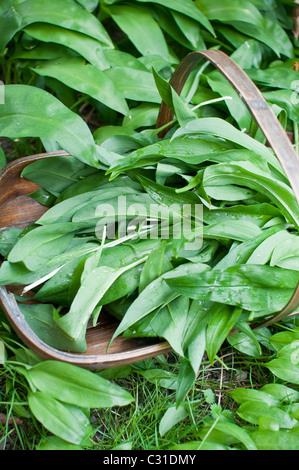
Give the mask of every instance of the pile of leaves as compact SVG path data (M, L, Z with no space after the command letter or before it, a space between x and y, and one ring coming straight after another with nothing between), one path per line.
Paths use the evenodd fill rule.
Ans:
M86 351L85 333L91 316L97 324L102 307L122 321L114 335L166 338L182 359L181 380L178 401L182 400L196 376L205 349L212 363L220 347L233 327L248 329L247 324L280 311L289 301L299 281L298 264L298 231L299 215L298 204L280 165L271 150L219 118L199 118L189 115L185 123L187 107L178 96L174 95L173 105L179 124L171 137L162 139L146 134L147 145L142 146L143 133L137 134L133 143L140 139L139 149L127 152L131 139L120 138L118 146L124 145L124 156L102 147L97 148L101 166L107 161L113 162L107 170L97 170L68 156L43 159L28 166L22 175L40 184L52 197L48 198L49 210L32 226L24 230L12 229L2 235L1 248L6 260L0 268L0 285L27 285L26 290L32 290L43 284L34 297L45 307L20 305L27 318L44 315L56 333L51 333L55 347L80 352ZM68 308L68 314L58 315L62 307ZM185 229L187 218L190 223L189 231ZM112 224L113 232L107 240ZM190 214L186 217L186 205Z
M41 0L6 0L1 8L0 20L5 26L0 45L3 52L5 101L0 107L0 135L12 139L38 138L45 150L63 149L71 155L43 159L28 166L21 176L39 184L43 189L29 195L48 207L48 211L33 225L24 230L12 229L1 234L0 250L3 260L0 270L0 285L20 285L33 292L40 305L25 305L21 296L15 296L30 327L46 342L60 350L86 351L86 328L91 319L96 326L103 309L120 321L114 336L165 338L181 361L176 390L176 405L180 406L195 381L205 352L212 364L225 340L238 349L240 337L258 347L260 335L269 336L269 329L252 330L251 325L279 311L288 303L299 281L299 207L291 187L280 165L246 107L224 78L207 63L199 63L188 80L180 97L167 83L181 58L191 51L214 47L223 49L242 67L259 87L298 149L297 63L298 41L292 32L292 2L264 1L231 2L205 1L102 1L64 0L47 5ZM162 100L174 111L172 127L162 139L154 127ZM91 115L96 116L95 129L81 116L83 106L91 106ZM27 374L32 389L43 393ZM219 429L223 418L221 413L215 420ZM256 426L260 420L247 419Z

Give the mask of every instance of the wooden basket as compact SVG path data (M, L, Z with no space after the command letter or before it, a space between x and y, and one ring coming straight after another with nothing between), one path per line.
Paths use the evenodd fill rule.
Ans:
M87 352L82 354L72 353L55 349L44 343L30 328L20 310L13 294L13 289L8 287L0 287L0 303L13 329L24 344L44 359L60 360L90 369L102 369L137 362L147 358L168 353L171 349L168 343L160 340L127 338L119 337L113 341L107 354L106 348L119 323L115 319L109 316L96 328L87 329ZM285 171L298 201L299 201L299 185L298 158L287 135L274 114L258 89L249 78L227 55L220 51L212 50L200 52L192 52L184 58L173 75L170 83L179 95L190 73L200 59L204 58L209 60L227 79L238 92L263 132ZM23 228L33 223L48 209L26 195L38 189L38 185L20 177L24 168L33 162L42 159L67 154L62 151L21 158L7 165L0 173L0 232L13 227ZM286 308L254 327L266 326L282 319L294 312L299 305L299 285ZM165 126L172 120L172 111L162 102L157 124L157 128ZM165 129L161 135L165 134Z

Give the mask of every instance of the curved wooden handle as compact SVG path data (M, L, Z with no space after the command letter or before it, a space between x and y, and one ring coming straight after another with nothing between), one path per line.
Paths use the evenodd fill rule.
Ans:
M241 98L247 106L250 112L255 119L280 162L291 185L298 203L299 201L299 159L286 133L260 91L248 76L231 58L221 51L217 50L206 50L208 51L191 52L183 59L170 80L170 84L178 94L180 94L190 73L197 64L203 58L208 59L221 73L238 93ZM284 309L263 322L251 326L254 328L259 328L277 322L293 313L299 306L299 283L293 296ZM173 112L162 102L156 128L160 128L167 125L173 118ZM162 136L168 131L166 129L159 134Z

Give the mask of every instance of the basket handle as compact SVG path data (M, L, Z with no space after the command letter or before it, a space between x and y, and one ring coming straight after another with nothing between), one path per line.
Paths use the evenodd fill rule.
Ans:
M190 73L202 58L208 59L221 73L238 93L241 98L247 106L250 112L257 122L283 168L288 179L291 185L298 203L299 201L299 159L286 133L260 91L244 71L228 56L220 50L205 50L207 51L192 52L187 55L181 62L174 73L169 83L179 95L180 95ZM293 295L284 309L262 322L252 325L253 328L257 328L264 327L279 321L293 313L299 306L299 283ZM164 128L173 118L173 114L170 108L163 102L162 102L157 122L157 129L164 127L158 136L163 137L168 130Z

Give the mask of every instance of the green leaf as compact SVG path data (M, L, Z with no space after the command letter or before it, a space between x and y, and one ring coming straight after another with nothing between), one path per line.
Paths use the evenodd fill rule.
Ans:
M201 134L201 133L213 135L225 139L245 148L253 151L271 161L275 160L270 150L260 143L248 135L242 132L224 120L219 118L207 118L195 119L176 131L171 139L173 140L184 135L193 134Z
M133 55L127 52L120 50L114 49L110 49L104 48L104 54L106 59L110 65L111 68L118 67L134 69L146 72L148 72L149 68L143 64L142 60L144 57L137 58Z
M175 114L180 126L185 126L188 122L192 121L197 118L197 116L191 109L186 102L184 102L183 98L177 94L173 88L171 88L172 98L173 105Z
M294 341L291 345L287 345L282 348L279 352L278 357L272 360L265 365L276 377L287 382L295 384L299 384L299 366L298 368L299 360L299 350L298 341Z
M53 319L53 313L54 309L53 305L42 304L36 305L37 304L29 305L20 303L19 306L20 310L24 316L27 323L34 332L43 342L56 349L67 351L74 351L82 354L86 348L85 337L81 344L73 341L59 329Z
M162 438L170 429L171 429L177 424L188 416L189 412L186 410L186 406L187 405L183 404L177 407L175 406L168 408L168 409L163 416L160 422L159 427L159 433Z
M202 37L201 31L196 20L181 13L172 10L172 15L175 21L183 34L190 43L192 49L196 51L205 50L206 47Z
M250 128L252 120L252 117L247 107L238 94L232 87L230 84L221 73L217 71L214 71L206 76L209 85L213 91L219 93L223 97L230 97L233 99L226 99L225 103L232 117L235 119L239 126L240 130L246 129L248 131ZM233 53L231 57L233 60ZM249 48L245 45L246 49Z
M158 117L159 111L159 106L155 104L147 103L143 103L135 108L130 109L130 114L124 118L123 123L123 129L131 128L134 129L138 129L144 127L150 127L155 125Z
M124 98L137 101L157 103L160 104L161 100L154 81L152 73L127 67L118 67L116 66L105 71L104 73L113 81L119 92Z
M108 140L112 140L112 138L119 138L120 136L131 137L134 131L130 128L126 128L122 126L114 126L104 125L106 126L99 127L93 134L96 144L100 146L101 145Z
M151 15L144 10L131 6L119 5L108 9L112 17L119 27L127 36L141 54L145 56L150 55L161 55L165 60L170 61L167 43L161 30L158 24Z
M275 398L281 402L291 403L296 402L298 401L299 397L299 392L293 389L282 384L274 383L270 383L265 385L259 390L261 391L271 395Z
M164 79L161 75L157 73L157 72L153 67L152 71L156 86L159 93L161 97L163 102L171 109L173 109L172 92L172 88L168 81Z
M32 230L18 240L16 244L10 252L8 256L8 261L14 263L23 262L27 268L33 271L43 267L45 263L62 253L68 248L76 230L76 226L70 223L58 224L51 226L38 227Z
M162 275L164 271L163 266L164 268L164 258L166 247L166 241L162 241L150 254L143 267L140 279L139 290L139 294L143 290L154 280ZM169 263L169 269L173 268L172 267L171 263Z
M126 101L119 92L116 85L105 72L89 64L85 64L84 60L80 58L72 58L68 59L64 58L51 61L47 61L31 68L37 73L42 76L48 76L56 79L62 82L66 85L78 91L87 95L113 109L127 116L129 110Z
M30 137L43 137L50 138L58 142L63 149L76 157L80 160L94 167L98 167L96 147L91 133L85 122L76 114L71 111L66 107L57 99L47 92L34 86L20 85L5 85L5 104L0 106L0 122L1 126L0 135L3 137L15 138Z
M240 204L231 205L226 207L212 208L213 209L204 208L203 221L209 225L214 224L217 222L229 222L233 220L243 221L243 220L251 222L262 228L268 222L275 217L281 215L281 212L273 205L266 203L260 204L252 204L248 205ZM272 235L270 233L265 241L270 240ZM282 231L284 234L286 237L286 232ZM280 235L281 231L278 232Z
M221 222L213 224L203 228L203 235L205 239L214 238L218 240L228 239L240 241L245 241L253 238L261 234L261 230L256 224L244 220L242 221L232 220L228 222Z
M166 339L176 353L184 357L183 344L184 329L189 309L189 299L185 297L181 296L171 302L157 313L151 322L151 325L157 336Z
M245 331L248 329L244 327L244 331L236 332L228 335L227 340L231 346L240 351L244 354L254 357L261 357L262 353L260 345L254 332L253 332L248 325L248 328L250 331Z
M274 421L280 426L278 428L291 429L297 424L297 420L291 417L287 412L282 410L275 406L270 405L265 402L247 401L241 404L236 413L243 419L248 422L252 424L258 425L261 418L269 418Z
M254 38L260 41L276 52L277 55L283 54L289 57L293 57L293 47L285 31L280 27L278 23L273 22L265 16L263 16L255 6L250 1L243 1L242 4L236 0L225 0L220 3L216 0L196 0L195 4L199 7L209 20L216 20L230 25L246 35Z
M274 104L285 110L289 118L290 119L296 122L299 122L298 96L295 91L285 89L276 90L270 91L264 90L263 94L268 103Z
M185 357L181 359L181 362L179 371L178 384L176 394L176 403L178 404L182 402L186 395L193 385L199 372L200 366L205 353L206 341L206 331L205 326L202 326L202 318L197 318L196 326L194 327L188 318L192 309L190 308L185 327L182 345L183 349L185 352ZM197 310L198 316L204 316L205 311L198 308Z
M199 204L200 200L196 194L189 192L182 194L176 192L173 188L161 185L142 175L137 174L137 179L142 185L145 190L149 195L161 208L164 206L175 209L176 204L180 206L180 210L183 209L184 205L188 204L192 205Z
M47 436L40 441L36 447L37 452L38 451L43 451L56 450L54 451L60 450L58 451L65 450L69 451L80 450L85 450L82 446L74 444L72 444L56 436Z
M289 242L294 242L294 238L287 230L283 230L271 236L259 245L254 251L250 257L247 262L251 264L267 264L271 258L271 266L276 266L284 267L277 263L273 257L277 247L286 246L290 247L291 243ZM293 255L290 253L290 257Z
M263 47L257 40L249 39L244 42L235 50L231 56L232 59L243 69L249 70L254 69L258 69L262 66L263 57L262 53Z
M242 266L235 266L222 270L214 269L210 271L187 275L166 278L167 283L179 294L186 295L194 299L201 300L218 302L243 308L250 311L260 311L273 313L283 308L289 301L299 280L296 272L291 270L285 270L278 268L272 268L268 266L252 265L244 265Z
M207 186L233 184L249 187L268 197L281 211L288 221L299 227L299 208L298 203L292 190L287 184L274 178L269 174L261 170L250 162L235 162L230 164L221 164L211 166L205 170L203 181L203 187Z
M90 174L93 175L96 170L71 156L62 156L52 157L35 161L27 166L22 172L21 176L34 182L50 193L57 197L63 191L77 182L82 181L82 179Z
M182 31L181 29L184 23L187 24L189 19L191 23L192 22L191 18L177 12L177 15L179 15L183 18L181 22L175 20L174 15L176 13L174 10L170 11L159 7L155 9L155 16L160 26L170 38L188 50L195 50L194 47L187 38L187 33ZM197 21L193 20L193 22L197 28L197 35L201 35L201 31L199 27ZM179 61L176 56L171 59L176 65ZM160 69L165 68L159 65ZM154 67L157 69L159 67ZM191 32L189 35L191 36ZM193 38L194 40L194 33Z
M159 142L134 151L124 158L124 157L113 163L108 171L114 177L127 170L153 164L165 158L177 159L192 165L197 165L209 159L213 160L213 155L221 154L232 147L224 142L213 142L199 138L187 138L178 138L174 141L170 141L170 139L166 139Z
M221 444L217 443L207 442L202 443L202 441L190 441L182 444L178 444L171 448L171 450L178 451L188 451L192 450L195 451L199 449L200 447L200 450L213 451L218 451L229 450L230 448Z
M257 402L265 403L270 406L275 406L280 404L280 400L267 393L260 390L249 389L243 388L238 388L229 393L230 395L237 403L242 404L250 401Z
M298 329L295 329L291 331L282 331L275 334L270 338L270 341L278 353L284 346L286 346L292 344L290 343L296 344L296 341L299 341L299 333Z
M114 384L92 372L68 363L55 361L44 361L32 367L28 372L30 379L36 388L41 392L46 393L56 400L72 405L85 408L102 408L127 405L133 401L133 397L125 390L121 387Z
M27 0L20 3L15 7L17 12L22 18L22 28L30 24L40 22L53 24L64 28L80 32L96 39L103 43L107 47L113 47L112 42L107 32L95 15L88 12L84 9L77 5L71 0L54 0L45 7L44 0Z
M147 370L137 370L138 375L140 375L145 378L148 382L152 383L164 388L171 390L175 390L177 387L177 376L173 373L169 371L161 369L149 369Z
M191 0L185 0L182 2L179 0L150 0L151 3L156 3L162 5L162 6L179 12L195 20L205 27L208 31L214 34L214 31L212 26L200 9L197 9ZM138 0L138 2L147 3L150 1L148 0Z
M24 229L12 228L11 229L1 232L0 237L0 253L3 257L7 258L7 257L9 253L17 242L18 238L22 234L23 230Z
M56 322L63 331L71 338L75 340L80 340L82 334L85 334L85 330L90 317L97 306L107 291L117 279L120 275L145 261L144 259L120 268L114 268L103 265L88 272L82 281L78 292L72 304L69 312L65 315L55 319Z
M207 327L206 334L206 351L208 356L211 363L214 363L217 354L222 344L231 330L234 326L238 319L242 311L240 308L232 308L228 306L224 306L219 311L210 321Z
M270 264L273 266L278 266L286 268L298 270L299 244L299 238L297 235L289 234L289 237L285 237L284 243L277 244L273 250L271 259Z
M98 6L99 4L99 0L76 0L77 2L78 3L84 7L87 10L91 12L95 10Z
M246 429L244 429L236 424L231 422L220 414L220 418L217 419L215 423L205 426L200 432L200 437L203 438L203 442L215 442L223 444L240 442L244 445L247 450L257 450L256 444L254 443ZM199 450L203 447L200 445L198 449Z
M61 27L49 24L34 24L25 28L25 32L35 39L48 43L56 43L67 47L77 52L94 66L101 70L109 68L109 63L105 56L102 43L99 41L91 37L76 31L69 30Z
M294 433L284 430L278 431L255 431L250 434L250 436L257 446L258 450L271 450L275 451L280 450L286 451L287 450L299 450L299 445L298 434Z
M110 223L114 224L118 220L133 220L139 217L143 219L150 216L150 208L151 198L146 194L142 193L142 194L133 189L128 187L129 188L112 188L108 191L102 193L100 197L94 197L90 203L85 204L74 213L72 219L74 223L85 223L86 226L91 226L96 225L96 236L101 236L102 224ZM114 225L112 225L110 235L108 232L108 238L112 239L115 237L114 230ZM164 211L164 218L167 213L167 211ZM128 234L124 231L124 236ZM136 205L140 203L140 207ZM128 227L127 231L130 231Z
M209 269L207 265L195 265L191 264L182 265L165 274L164 274L149 284L131 305L119 326L113 336L112 340L145 316L163 305L167 304L178 296L168 285L166 281L169 277L179 276L179 274L184 272L188 273L196 271L199 272Z
M270 67L264 70L260 69L254 69L246 70L246 72L253 81L260 86L265 86L277 89L278 88L287 89L297 91L296 82L298 79L298 74L296 71L289 68L285 66L282 61L281 65Z
M31 411L38 421L49 431L55 435L68 442L74 444L88 446L89 442L89 438L93 436L93 430L87 417L83 411L76 406L62 403L46 393L38 391L34 393L29 391L28 395L28 403Z
M6 361L6 351L5 346L3 342L3 341L0 340L0 364L4 364Z
M8 9L13 5L14 1L15 0L3 0L3 1L0 7L0 12L6 11Z
M0 17L0 25L2 33L0 43L0 52L2 53L6 45L8 44L15 34L21 27L22 22L22 18L20 14L16 11L14 7L10 7L12 8L1 10Z

